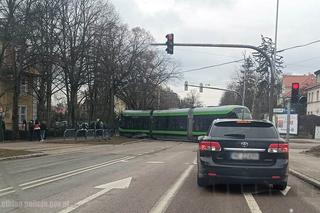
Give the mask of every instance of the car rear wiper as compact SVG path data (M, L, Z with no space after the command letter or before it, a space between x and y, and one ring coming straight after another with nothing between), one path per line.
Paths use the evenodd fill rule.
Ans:
M237 138L244 139L245 137L245 135L243 134L225 134L224 136Z

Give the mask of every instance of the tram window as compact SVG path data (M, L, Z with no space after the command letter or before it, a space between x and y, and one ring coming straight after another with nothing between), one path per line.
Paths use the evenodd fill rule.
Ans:
M166 117L154 117L154 129L157 130L168 130L168 118Z
M150 121L149 122L149 117L122 117L121 122L121 126L122 128L131 129L141 129L146 130L144 129L149 129L149 125Z
M187 117L185 116L181 116L177 117L168 117L168 128L169 130L182 131L187 129Z
M218 118L219 117L213 116L209 116L205 115L207 116L194 116L194 123L193 127L194 131L207 131L214 120Z
M154 129L157 130L163 130L180 131L185 131L187 128L187 117L185 116L173 117L175 116L172 116L168 117L154 117Z

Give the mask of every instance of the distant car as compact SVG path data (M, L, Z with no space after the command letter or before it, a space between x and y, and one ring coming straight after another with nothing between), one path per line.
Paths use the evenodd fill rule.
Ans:
M200 187L217 184L272 184L274 189L281 190L285 189L287 185L288 175L288 164L289 150L288 143L281 139L277 130L271 122L262 120L250 120L228 119L214 120L211 126L207 136L199 137L199 147L197 160L198 164L198 169L197 182Z

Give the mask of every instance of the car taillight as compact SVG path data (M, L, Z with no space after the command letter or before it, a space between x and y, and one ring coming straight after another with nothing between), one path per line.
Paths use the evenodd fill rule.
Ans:
M268 150L269 153L288 153L289 149L289 147L287 143L281 143L277 144L270 144Z
M211 141L201 141L199 144L199 150L202 151L221 151L221 147L219 142Z

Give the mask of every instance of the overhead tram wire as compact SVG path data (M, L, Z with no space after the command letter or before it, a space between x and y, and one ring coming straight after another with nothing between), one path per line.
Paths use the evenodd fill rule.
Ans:
M305 44L299 45L294 46L287 48L277 51L279 54L279 52L283 52L289 50L297 48L299 48L311 45L315 43L319 43L320 41L320 40L316 40Z
M186 70L184 71L179 72L181 73L186 73L196 71L202 70L210 68L222 66L234 63L238 63L239 62L244 61L244 59L238 59L240 60L236 60L228 62L218 64L207 66L202 67L193 69Z

